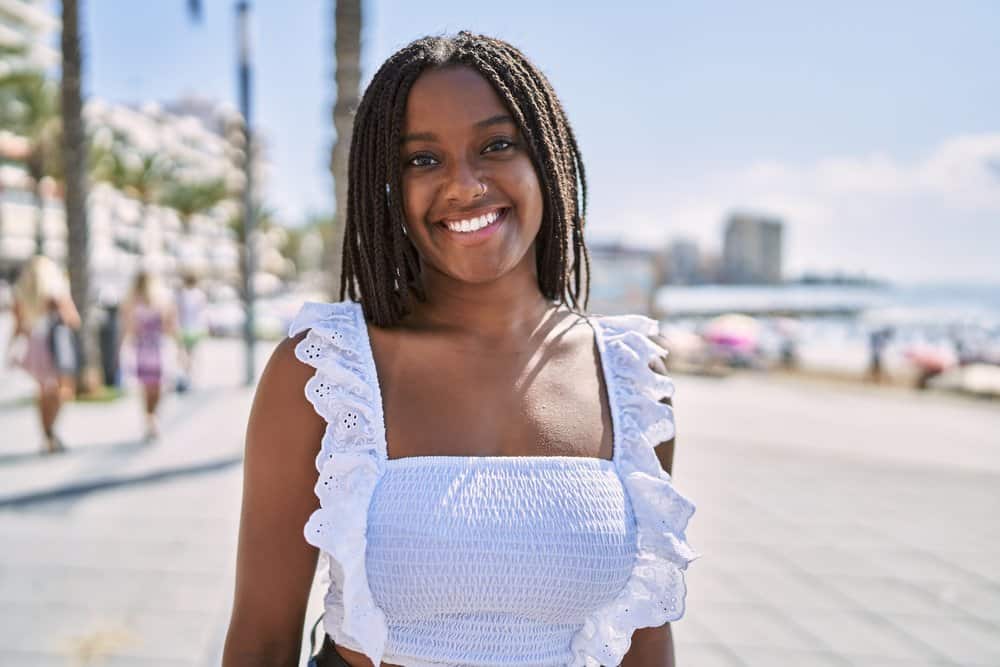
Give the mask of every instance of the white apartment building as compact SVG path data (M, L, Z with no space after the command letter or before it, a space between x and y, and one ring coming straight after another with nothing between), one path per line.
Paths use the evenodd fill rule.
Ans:
M48 71L57 66L60 59L58 50L54 48L54 41L60 29L60 21L50 10L52 4L51 0L0 0L0 47L17 49L23 52L17 56L7 56L0 60L0 76L14 69L28 68Z

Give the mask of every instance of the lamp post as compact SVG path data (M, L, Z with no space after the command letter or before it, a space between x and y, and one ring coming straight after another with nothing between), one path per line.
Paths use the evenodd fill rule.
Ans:
M244 149L245 153L244 166L245 183L243 197L243 267L245 310L244 332L246 363L245 384L251 387L255 379L255 362L254 355L255 333L255 296L253 278L255 272L254 223L255 208L253 204L253 150L251 116L251 65L250 61L249 4L248 0L238 0L236 5L239 97L240 111L243 117L245 138Z

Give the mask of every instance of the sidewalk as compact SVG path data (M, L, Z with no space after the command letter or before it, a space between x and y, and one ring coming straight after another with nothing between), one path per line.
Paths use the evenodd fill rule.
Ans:
M994 667L1000 664L1000 527L1000 405L945 396L802 382L750 375L718 380L682 376L676 378L678 427L675 483L699 504L687 537L703 555L688 571L688 615L675 626L679 665L702 667L810 666L915 667L935 665Z
M236 463L242 457L242 441L253 390L242 386L242 348L236 340L209 340L199 350L200 367L198 377L202 378L190 393L179 395L165 392L160 411L161 429L165 435L159 442L147 443L143 440L144 426L140 395L134 389L120 399L104 402L72 402L64 406L56 429L68 448L64 454L41 456L40 428L31 397L33 386L25 374L6 370L0 404L0 509L130 483L136 483ZM261 370L272 345L260 344L256 370Z
M240 386L242 349L236 341L212 341L206 345L202 379L193 393L164 398L161 439L148 445L140 441L143 424L139 396L131 395L109 403L74 403L67 406L58 426L70 450L63 455L37 456L38 431L32 404L23 400L9 401L0 411L0 523L0 664L6 667L161 666L213 667L218 666L232 598L242 476L243 436L253 390ZM258 361L258 371L271 346L262 345Z
M678 445L674 481L698 506L687 536L702 556L688 571L687 615L674 626L679 666L688 667L932 666L993 667L1000 664L1000 490L1000 409L993 403L747 375L720 380L677 376ZM0 464L0 493L19 483L22 495L87 476L118 474L127 481L87 493L66 493L0 505L0 664L5 666L216 667L219 661L231 601L242 470L237 462L190 467L238 456L250 393L218 384L170 405L162 440L151 446L121 446L80 439L66 459L23 459ZM115 438L132 439L141 429L138 405L130 398L115 405ZM13 433L17 409L0 412L0 434ZM239 369L237 348L217 359L220 368ZM87 426L87 410L65 415ZM307 619L315 619L319 603L315 595ZM36 481L29 486L15 471Z

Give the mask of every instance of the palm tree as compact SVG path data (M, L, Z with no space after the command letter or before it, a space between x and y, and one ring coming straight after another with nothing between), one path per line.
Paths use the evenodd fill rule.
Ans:
M83 365L88 371L83 378L95 377L99 353L97 330L93 326L93 305L90 298L89 235L86 204L88 188L87 179L88 150L83 118L82 73L83 35L79 21L81 0L62 0L61 9L62 32L61 37L62 73L60 85L60 106L63 130L61 146L65 180L65 204L68 233L68 253L67 262L70 276L72 296L80 311L83 336ZM194 21L200 18L201 0L187 0L188 11Z
M333 119L336 136L332 149L330 166L335 186L336 211L333 223L334 228L326 252L330 280L329 291L335 300L339 298L344 224L347 216L348 162L353 121L353 113L359 102L362 11L362 0L335 0L335 61L336 100L333 109Z
M176 182L168 185L162 199L163 204L175 210L180 217L186 233L190 232L191 219L194 215L211 209L229 196L225 181L220 178L209 182L193 183Z
M64 177L64 197L67 231L67 262L70 278L72 296L80 312L83 347L83 359L81 377L86 391L96 389L97 384L100 350L91 295L89 256L90 240L86 206L88 189L88 157L87 140L83 118L82 73L83 36L80 27L80 0L62 0L62 8L60 105L63 132L61 145Z
M135 159L134 154L126 156L118 153L115 159L124 160L124 171L126 175L125 190L137 198L143 205L143 217L145 217L149 206L155 203L159 203L172 177L172 166L168 163L157 153L148 153L140 154Z
M55 88L40 71L25 70L12 72L0 78L0 127L8 128L28 141L28 147L23 159L32 185L35 204L37 209L36 236L36 253L43 254L44 201L42 191L42 181L45 176L59 173L58 155L55 149L60 133L59 117L56 106Z

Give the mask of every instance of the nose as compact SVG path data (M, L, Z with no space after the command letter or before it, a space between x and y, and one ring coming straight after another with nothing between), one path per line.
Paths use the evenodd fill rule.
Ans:
M446 173L446 181L443 188L444 197L450 204L457 205L467 204L484 196L486 191L486 187L481 176L473 166L465 160L453 161L449 169Z

